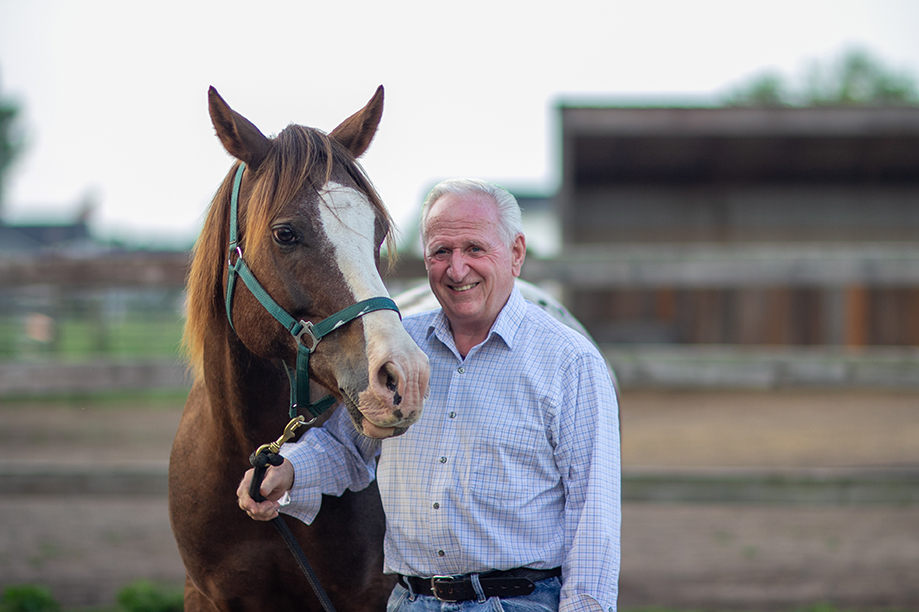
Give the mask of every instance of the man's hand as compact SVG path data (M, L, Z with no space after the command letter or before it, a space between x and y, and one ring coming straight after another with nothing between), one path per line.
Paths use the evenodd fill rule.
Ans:
M237 490L238 501L239 507L255 520L266 521L271 520L278 516L280 505L278 501L292 488L294 480L294 470L292 464L286 458L280 466L269 466L260 488L260 494L267 499L262 502L256 502L249 494L249 489L255 469L247 470Z

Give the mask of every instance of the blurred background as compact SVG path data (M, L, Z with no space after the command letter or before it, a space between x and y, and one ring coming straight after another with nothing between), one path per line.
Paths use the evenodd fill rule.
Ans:
M205 103L209 84L268 135L294 122L330 130L365 103L379 84L386 86L386 111L364 165L402 230L399 267L385 280L394 293L424 282L416 235L420 201L437 180L473 175L506 185L521 201L530 252L522 276L556 297L589 331L616 372L621 392L624 480L622 608L790 610L826 604L830 609L919 609L919 226L919 5L907 1L699 2L569 2L562 7L516 2L468 2L459 7L421 3L159 3L152 5L83 0L0 0L0 442L0 511L10 518L0 529L0 585L44 584L66 607L114 605L118 590L136 578L178 585L183 575L165 514L165 463L189 382L180 352L186 268L207 204L232 162L214 137Z

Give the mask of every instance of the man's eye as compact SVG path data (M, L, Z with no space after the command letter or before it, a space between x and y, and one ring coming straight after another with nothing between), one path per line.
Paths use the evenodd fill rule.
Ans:
M284 226L274 228L273 232L274 238L279 244L294 244L297 240L297 236L290 227Z

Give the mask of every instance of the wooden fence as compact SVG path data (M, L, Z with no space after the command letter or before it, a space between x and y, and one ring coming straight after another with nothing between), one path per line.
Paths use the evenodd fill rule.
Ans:
M759 245L742 247L711 245L650 245L571 249L551 260L528 258L522 277L553 288L596 339L617 373L621 386L770 388L804 386L919 388L919 245L889 243L847 246ZM60 293L117 287L179 290L183 286L189 262L188 253L129 252L86 258L50 257L0 260L0 295L43 288ZM99 358L79 364L53 363L53 356L30 363L0 362L0 396L101 389L158 388L188 385L186 373L173 354L150 361L134 358ZM761 326L792 318L793 300L776 309L774 295L780 292L809 291L822 295L815 314L798 326L806 328L817 320L820 330L808 347L794 342L757 342L758 336L747 331L748 342L738 342L723 330L731 326L726 300L709 299L690 322L700 329L721 327L722 331L679 343L652 343L638 335L632 343L610 342L604 335L631 306L644 319L637 324L638 333L647 330L642 321L658 325L689 320L684 310L693 303L680 295L731 295L748 305L747 319ZM871 346L872 322L884 318L873 295L898 291L907 296L898 310L887 308L887 326L915 336L916 341L888 347ZM406 255L385 281L394 292L424 280L422 261ZM743 320L735 308L733 324Z

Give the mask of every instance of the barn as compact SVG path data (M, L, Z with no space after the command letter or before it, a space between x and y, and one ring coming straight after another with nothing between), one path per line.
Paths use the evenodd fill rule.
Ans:
M919 108L843 107L783 108L630 108L561 104L558 109L561 130L561 184L555 202L561 229L561 252L554 262L529 262L524 272L536 277L564 279L567 305L601 343L634 343L808 346L919 346Z

